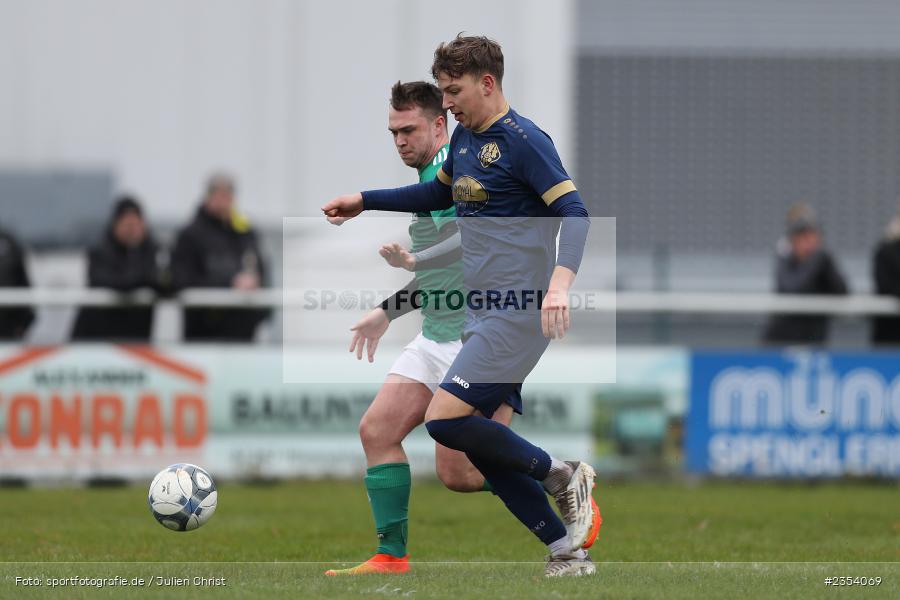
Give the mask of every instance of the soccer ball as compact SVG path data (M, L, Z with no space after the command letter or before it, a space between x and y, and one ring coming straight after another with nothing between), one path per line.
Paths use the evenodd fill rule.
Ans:
M158 473L151 482L149 490L148 501L151 512L158 522L169 529L177 531L188 531L196 529L208 521L215 511L217 504L217 493L215 484L207 471L193 464L181 463L169 466Z

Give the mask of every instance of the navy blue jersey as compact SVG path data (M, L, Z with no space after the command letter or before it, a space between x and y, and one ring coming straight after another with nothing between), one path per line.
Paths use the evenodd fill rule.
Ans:
M451 185L462 239L465 286L471 290L546 290L556 260L556 241L560 220L549 207L554 201L576 188L563 166L551 138L531 121L508 108L477 131L457 126L451 138L449 154L437 176L445 185Z

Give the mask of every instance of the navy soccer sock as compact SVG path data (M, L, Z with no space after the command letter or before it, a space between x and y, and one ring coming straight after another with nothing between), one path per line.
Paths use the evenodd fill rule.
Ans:
M545 451L529 442L501 423L479 416L472 415L450 419L431 420L425 425L432 438L443 445L466 453L487 479L487 475L478 465L485 465L504 470L511 470L527 475L536 480L541 481L545 479L551 466L551 458ZM495 484L488 478L492 486Z
M567 533L564 523L551 507L546 494L541 484L525 474L514 470L499 468L484 462L476 456L468 455L471 461L482 473L490 483L495 494L500 497L510 512L544 543L548 545L566 537Z

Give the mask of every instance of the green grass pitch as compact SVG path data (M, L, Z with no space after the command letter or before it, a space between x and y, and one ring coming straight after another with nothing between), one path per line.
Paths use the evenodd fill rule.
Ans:
M648 484L607 482L597 489L605 523L592 554L599 566L595 577L547 581L541 578L544 548L507 513L498 499L486 493L463 495L447 491L435 483L416 482L411 502L410 547L413 569L410 575L326 578L322 571L333 566L348 566L369 556L375 544L365 492L360 482L295 482L268 486L220 485L218 512L206 526L194 532L172 533L156 523L147 509L145 487L105 489L0 489L0 598L55 597L68 598L120 597L273 598L519 598L646 598L650 599L709 598L900 598L900 491L897 486L852 484L782 485L767 483ZM144 578L145 587L49 587L50 577L116 578ZM881 577L878 586L825 587L826 577ZM161 587L156 576L188 579L188 585ZM194 585L193 577L224 578L225 586ZM42 586L16 585L16 577L36 577Z

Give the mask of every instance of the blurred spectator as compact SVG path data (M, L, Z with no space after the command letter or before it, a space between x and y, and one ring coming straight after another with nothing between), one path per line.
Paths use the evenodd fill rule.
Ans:
M0 229L0 287L26 288L30 286L24 260L24 253L18 242L11 233ZM34 310L29 306L0 306L0 340L18 340L23 338L34 317Z
M253 290L265 284L266 268L258 247L257 237L246 218L237 212L235 206L235 184L228 175L216 174L208 182L205 195L192 223L179 233L172 258L173 285L178 289L197 287L228 288L240 290ZM191 308L184 311L184 339L194 341L251 341L260 322L268 316L269 309L248 308Z
M787 217L787 235L779 243L776 265L776 292L782 294L831 294L840 295L848 293L848 287L829 252L823 248L821 232L812 209L802 204L791 207ZM774 344L822 344L827 340L829 320L826 315L787 314L781 315L772 315L763 339Z
M874 257L874 274L876 293L882 295L889 295L900 298L900 213L889 224L885 236L876 249ZM874 344L900 345L900 317L877 316L873 319L872 330L872 340Z
M144 288L160 292L164 290L164 270L160 266L160 248L148 231L140 206L135 199L124 195L115 205L105 234L98 244L90 249L88 255L88 286L94 288L109 288L119 292L130 292ZM73 340L149 341L151 335L153 319L153 306L125 306L121 307L87 307L80 310L72 335Z

